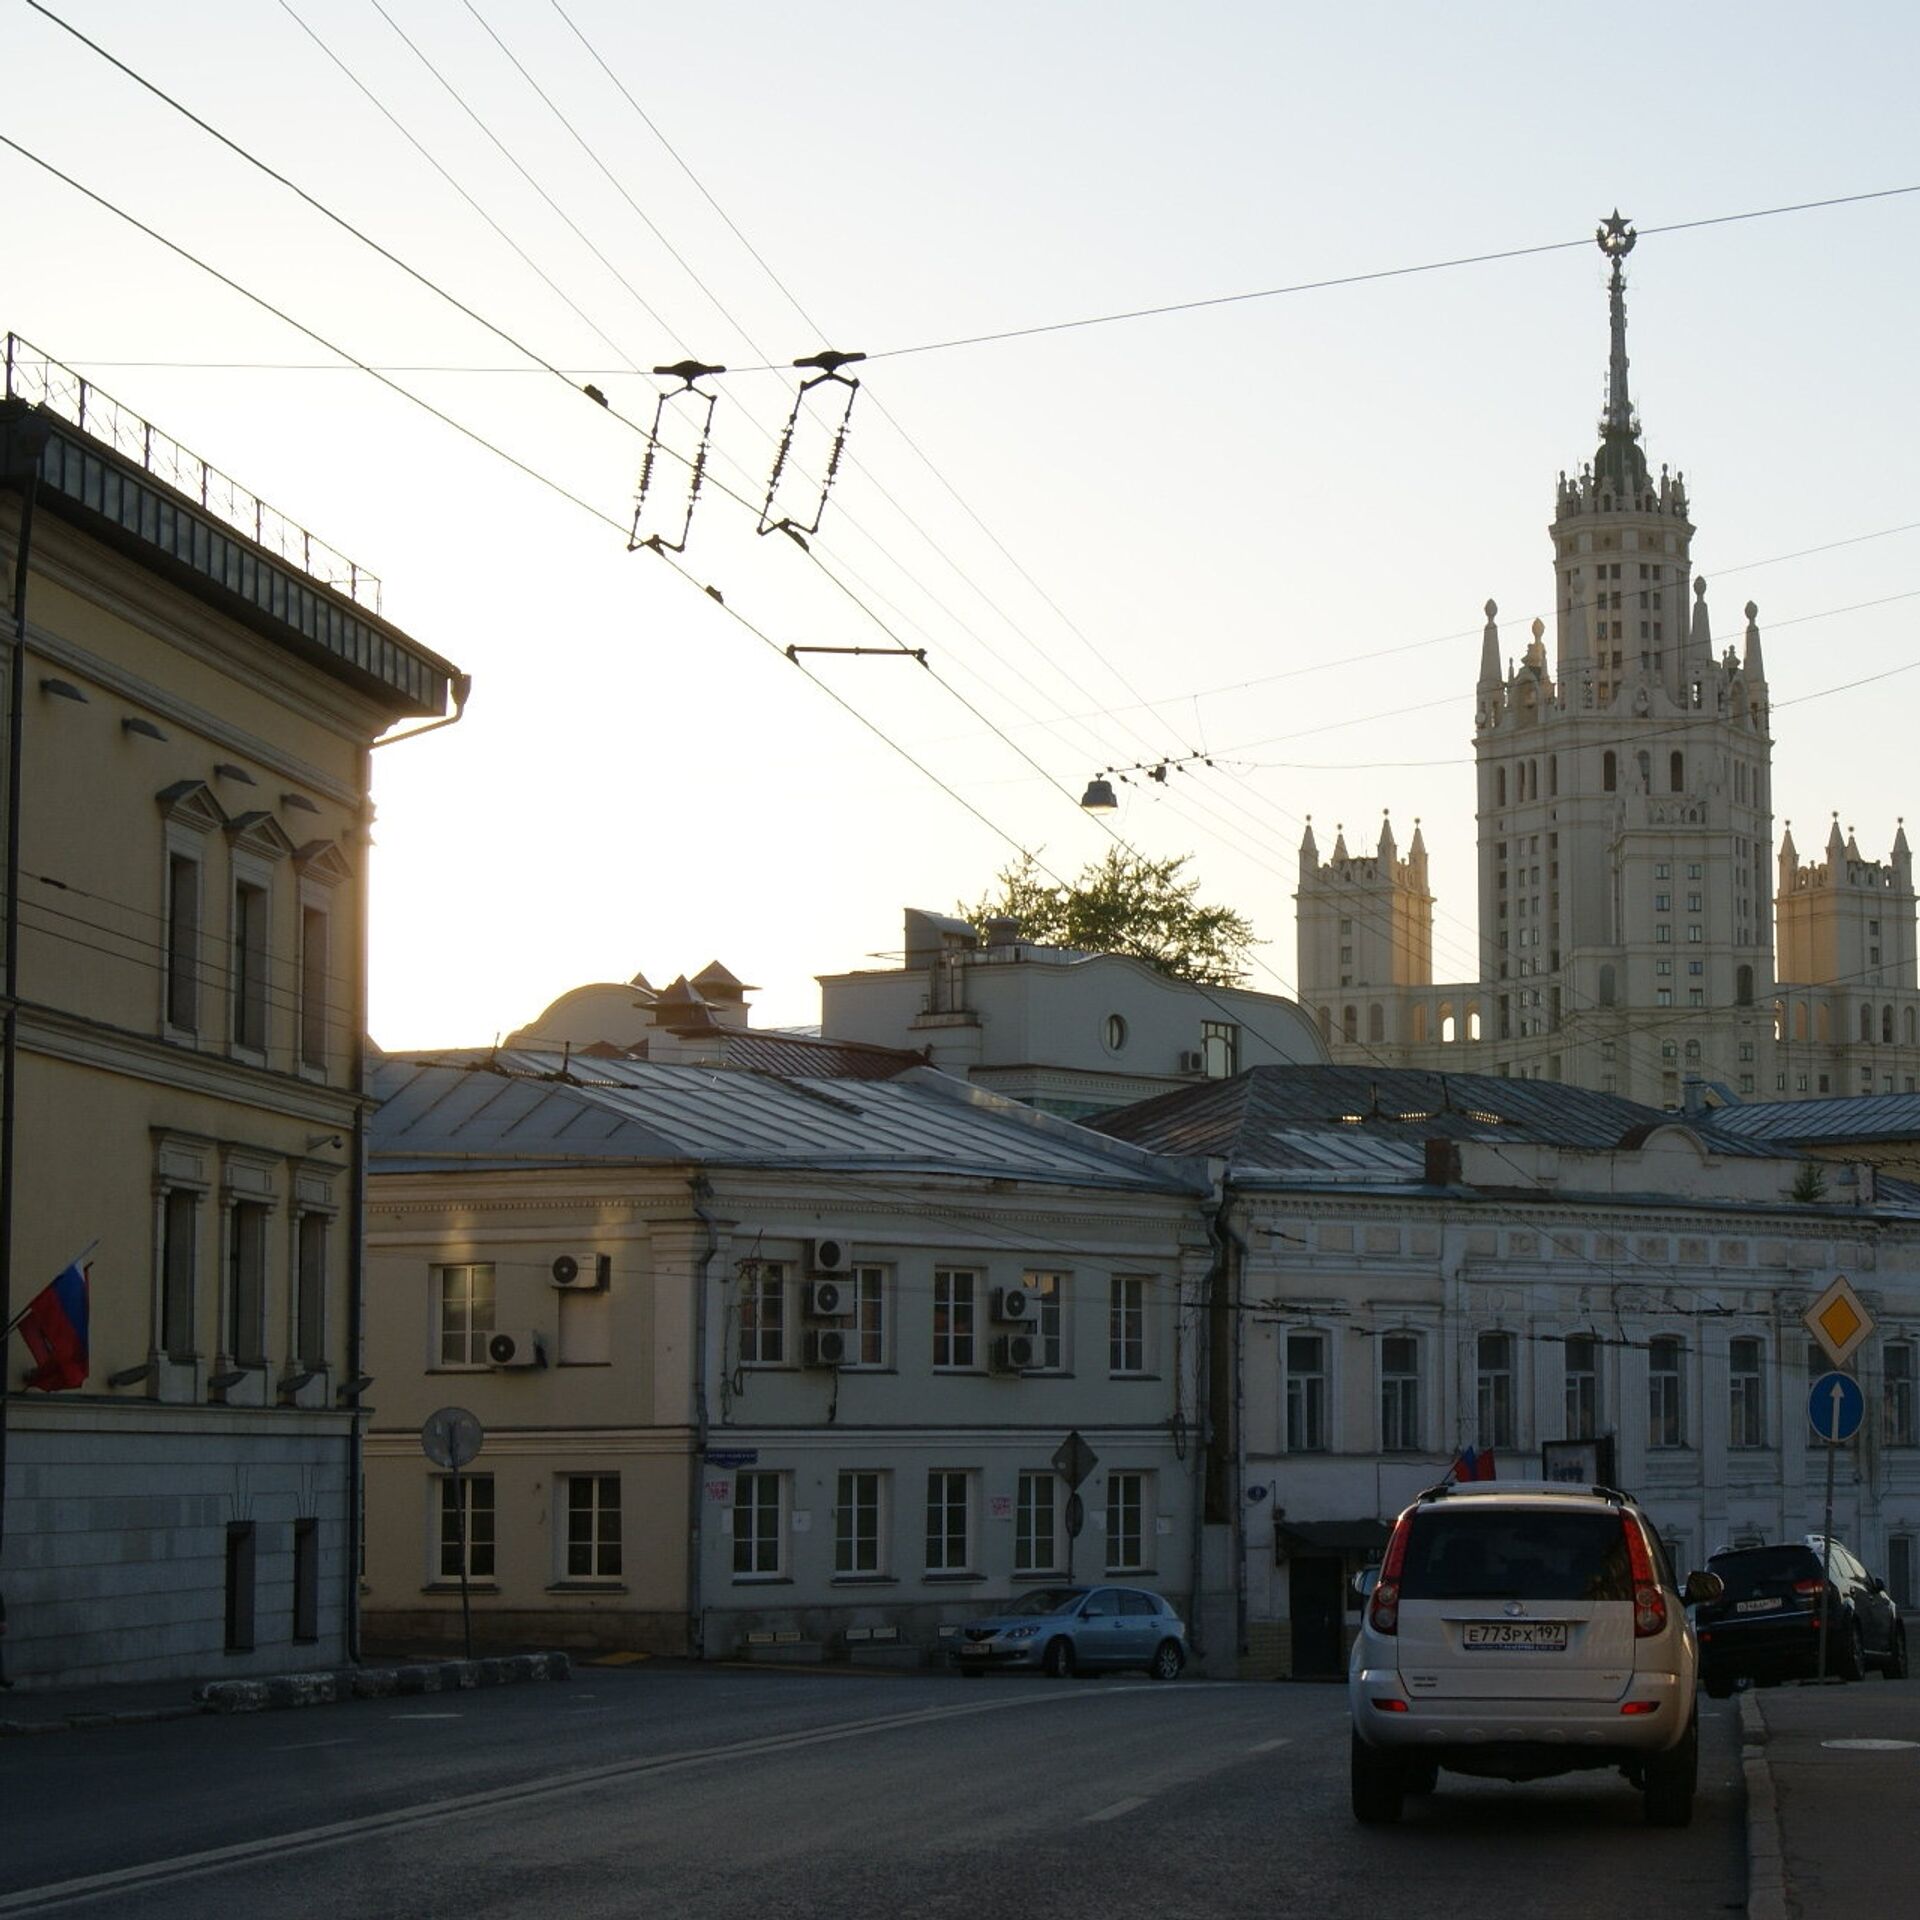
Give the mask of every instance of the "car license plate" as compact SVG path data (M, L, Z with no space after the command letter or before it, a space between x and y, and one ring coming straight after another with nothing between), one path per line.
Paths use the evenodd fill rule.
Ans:
M1736 1613L1752 1613L1779 1610L1783 1605L1782 1599L1777 1597L1742 1600L1736 1603Z
M985 1643L977 1643L969 1642L962 1645L960 1649L962 1658L986 1658L990 1651L989 1646Z
M1569 1642L1566 1623L1526 1622L1471 1622L1464 1625L1463 1643L1466 1648L1532 1651L1565 1651Z

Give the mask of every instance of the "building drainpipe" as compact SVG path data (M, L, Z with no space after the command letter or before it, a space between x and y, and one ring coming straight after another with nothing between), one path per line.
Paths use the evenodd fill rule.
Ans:
M1245 1374L1245 1275L1250 1254L1248 1243L1227 1217L1231 1199L1222 1200L1219 1225L1230 1247L1238 1251L1238 1260L1227 1258L1226 1273L1230 1288L1228 1302L1232 1315L1234 1439L1233 1510L1232 1541L1235 1567L1236 1647L1241 1658L1248 1653L1248 1609L1245 1540L1246 1475Z
M1213 1440L1210 1419L1211 1308L1215 1289L1220 1285L1226 1265L1226 1243L1220 1227L1224 1204L1202 1215L1212 1250L1195 1344L1195 1406L1190 1533L1190 1628L1194 1657L1201 1660L1207 1651L1202 1600L1204 1588L1204 1536L1208 1463Z
M694 1442L689 1468L689 1512L687 1594L689 1652L698 1659L705 1656L702 1569L704 1542L704 1466L710 1428L706 1375L709 1315L709 1282L711 1265L718 1251L718 1229L703 1203L711 1198L711 1187L704 1174L696 1174L689 1180L693 1198L692 1211L705 1230L706 1244L696 1281L693 1378Z

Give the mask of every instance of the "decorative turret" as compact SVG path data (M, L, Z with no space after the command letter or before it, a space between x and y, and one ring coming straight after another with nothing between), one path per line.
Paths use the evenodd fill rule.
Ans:
M1410 874L1422 889L1426 887L1428 876L1428 857L1419 818L1416 817L1413 837L1409 846L1407 862Z
M1744 639L1744 670L1756 693L1764 686L1765 675L1760 634L1757 622L1757 604L1749 599L1744 609L1747 624Z
M1696 679L1704 680L1713 664L1711 621L1707 603L1707 582L1703 576L1693 582L1694 602L1690 629L1682 657L1682 694Z
M1622 501L1639 499L1649 491L1649 471L1640 442L1640 429L1629 394L1623 262L1636 243L1637 233L1617 210L1596 231L1596 242L1611 264L1609 283L1610 351L1606 408L1601 423L1602 443L1594 463L1595 478L1603 489Z
M1797 852L1791 831L1791 824L1789 820L1785 824L1778 859L1778 885L1781 893L1790 892L1794 886L1799 864Z
M1318 865L1317 846L1311 823L1311 815L1307 815L1299 851L1299 870L1303 880L1310 879L1316 873Z
M1478 685L1478 689L1482 694L1492 691L1497 692L1503 682L1503 675L1497 622L1498 606L1491 597L1484 606L1485 622Z
M1397 845L1393 835L1387 810L1383 810L1383 821L1377 848L1377 857L1384 866L1394 861L1397 857Z
M1912 888L1912 860L1911 851L1904 830L1904 820L1902 816L1897 823L1896 835L1892 850L1891 862L1897 885L1908 890Z

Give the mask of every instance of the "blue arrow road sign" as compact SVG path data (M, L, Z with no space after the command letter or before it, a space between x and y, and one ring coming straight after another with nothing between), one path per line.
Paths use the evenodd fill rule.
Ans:
M1808 1415L1816 1434L1823 1440L1836 1443L1851 1439L1861 1426L1864 1414L1864 1397L1860 1384L1849 1375L1838 1371L1830 1371L1816 1378L1809 1389Z

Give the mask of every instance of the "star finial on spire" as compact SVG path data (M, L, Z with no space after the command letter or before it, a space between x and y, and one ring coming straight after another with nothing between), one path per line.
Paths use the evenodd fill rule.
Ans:
M1604 254L1616 261L1632 250L1637 240L1637 232L1617 208L1596 230L1596 242Z

